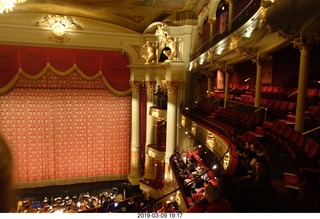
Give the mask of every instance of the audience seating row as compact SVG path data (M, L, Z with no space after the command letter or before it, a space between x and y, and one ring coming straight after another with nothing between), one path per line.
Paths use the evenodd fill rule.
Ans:
M265 98L261 98L260 106L268 109L268 115L275 118L281 118L285 119L288 114L295 114L296 102L292 102L285 100L279 100L268 98L270 99ZM255 101L255 98L251 96L243 95L239 98L234 98L235 101L251 105L254 105Z
M311 105L305 112L305 124L307 128L311 129L316 127L320 125L320 105ZM288 114L287 116L287 120L291 122L295 122L296 116L293 114Z
M235 131L234 127L230 124L226 123L222 121L219 121L215 119L215 111L212 111L211 114L206 114L204 115L200 112L204 111L198 107L188 111L187 115L190 117L191 117L196 121L200 122L201 124L205 125L209 128L213 129L218 132L224 135L227 133L231 136L235 135Z
M268 140L276 145L285 153L289 155L296 162L297 166L314 167L318 167L319 163L319 143L314 140L313 138L306 136L289 126L284 123L276 121L269 127L265 126L265 136Z
M224 92L213 92L211 93L211 97L213 97L219 99L224 99L225 97L225 96ZM230 100L234 99L234 96L236 95L232 94L228 94L228 100Z
M282 119L286 118L288 114L295 114L296 108L296 102L292 102L284 100L282 100L266 99L262 98L261 101L260 106L265 107L268 109L268 116L275 118Z
M264 119L263 117L257 116L253 113L248 112L244 112L233 109L227 108L219 108L219 109L215 111L215 118L218 120L224 121L234 126L234 127L238 127L248 131L253 130L255 130L256 126L261 126Z
M261 96L262 98L271 99L282 100L286 100L290 99L292 101L296 101L297 93L297 88L288 88L276 86L262 86L261 89Z
M262 86L261 89L261 96L262 98L280 100L287 100L291 101L296 102L297 94L298 93L297 88L288 88L277 86ZM319 100L319 89L317 88L307 88L306 99L306 104L309 105L317 105Z
M248 84L236 84L230 83L229 86L229 93L234 95L237 96L244 94L248 91L249 91L250 87L250 85Z

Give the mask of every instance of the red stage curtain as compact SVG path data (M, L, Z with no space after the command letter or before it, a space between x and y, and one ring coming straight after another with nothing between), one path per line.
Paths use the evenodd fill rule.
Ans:
M8 141L14 158L14 178L17 188L33 187L110 180L121 180L126 179L129 169L130 160L131 114L131 96L117 96L105 89L101 78L89 83L75 72L63 77L50 72L38 80L30 80L22 78L11 92L0 96L0 131Z
M129 82L130 78L129 59L124 54L119 51L87 50L81 49L55 48L32 47L20 46L14 46L0 45L0 94L8 93L19 79L21 74L32 79L37 79L50 69L51 70L59 74L67 75L75 69L79 72L81 76L89 80L93 80L102 76L103 81L107 88L115 94L124 96L130 94L131 91Z
M18 47L12 47L14 48L9 47L5 47L1 46L0 59L0 94L2 93L1 90L3 88L9 84L17 73L19 69L20 65L18 57L19 52L18 51Z

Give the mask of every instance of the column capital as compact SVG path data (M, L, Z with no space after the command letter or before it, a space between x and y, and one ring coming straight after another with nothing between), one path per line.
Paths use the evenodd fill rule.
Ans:
M213 72L207 72L204 74L207 78L211 78L209 79L213 78L214 74Z
M225 72L229 74L233 72L233 66L231 65L226 65L225 68Z
M173 94L177 93L178 90L180 86L181 83L182 85L182 81L166 81L166 86L168 94Z
M146 81L145 84L147 93L154 93L155 92L156 82L157 81Z
M314 45L319 43L320 41L316 39L315 40L311 39L295 39L293 40L292 41L292 42L295 48L297 48L301 51L300 52L304 51L305 52L310 52L312 48Z
M130 85L133 92L137 92L140 91L140 86L144 85L144 81L134 81L130 80Z

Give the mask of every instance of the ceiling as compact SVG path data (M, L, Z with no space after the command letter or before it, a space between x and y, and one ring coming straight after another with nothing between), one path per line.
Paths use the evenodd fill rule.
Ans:
M27 0L27 2L16 5L12 13L35 13L59 15L65 15L91 19L100 21L120 26L136 32L144 33L144 31L151 23L159 21L161 22L165 21L170 22L177 20L183 20L179 18L182 17L185 19L197 19L197 15L210 0Z
M143 33L150 24L154 22L164 22L170 25L179 24L186 24L185 22L196 22L187 24L196 24L197 20L199 14L210 1L215 1L219 2L221 0L27 0L27 2L16 5L12 13L32 13L58 15L65 15L95 20L119 26L138 33ZM320 19L320 11L319 13L320 4L320 0L276 0L272 8L272 12L268 22L271 24L300 24L304 30L303 34L307 35L320 36L318 28ZM260 0L263 2L269 2L272 0Z

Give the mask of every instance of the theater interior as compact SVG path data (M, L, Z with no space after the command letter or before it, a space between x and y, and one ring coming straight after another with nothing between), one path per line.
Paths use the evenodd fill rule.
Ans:
M159 213L216 212L231 212L226 210L201 205L207 197L205 191L212 186L219 188L219 200L224 200L234 213L271 212L320 212L320 45L320 0L314 0L104 0L17 0L0 2L0 134L7 141L12 157L12 205L10 213L52 213L56 212L87 213L155 212Z

